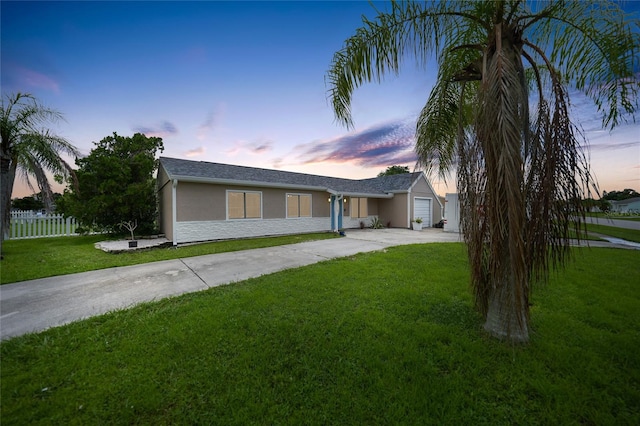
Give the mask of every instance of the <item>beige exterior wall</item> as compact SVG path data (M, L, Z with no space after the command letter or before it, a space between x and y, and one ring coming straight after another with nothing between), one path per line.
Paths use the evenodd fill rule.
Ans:
M379 217L382 224L386 226L390 225L391 227L398 228L408 228L409 224L407 221L407 193L399 193L394 195L394 197L390 199L379 199Z
M379 200L381 199L372 198L368 198L368 212L369 216L378 216L379 208Z
M159 212L159 222L160 232L166 235L166 236L171 241L173 237L172 204L172 183L168 178L166 173L163 167L159 167L157 180L158 184Z
M226 193L224 187L202 183L178 182L176 198L177 206L176 212L177 222L217 220L226 220Z
M442 207L439 202L439 197L430 188L426 180L423 175L418 181L411 190L411 203L410 208L411 216L411 220L413 220L414 202L414 197L430 198L432 211L431 223L422 225L426 227L431 227L435 223L439 222L443 217Z
M205 183L178 182L176 190L176 220L177 242L202 241L213 239L236 238L243 236L276 235L285 233L310 232L317 230L331 230L329 194L323 191L310 191L209 184ZM372 218L377 216L383 225L399 228L411 228L409 218L413 216L414 197L431 198L432 214L432 223L424 225L431 226L442 218L442 207L423 176L408 193L397 193L391 198L367 198L367 218L350 218L351 196L343 207L343 228L358 227L361 220L368 226ZM262 196L262 219L249 219L227 220L227 203L226 198L228 190L239 191L260 192ZM161 230L169 240L173 240L172 200L173 188L162 166L158 172L160 206L161 210L159 221ZM287 194L310 194L312 198L312 218L286 218L286 206Z
M312 194L312 217L330 217L330 206L327 193L316 191L304 191L270 188L262 188L226 185L217 185L202 183L179 182L177 193L177 222L184 222L227 220L226 203L226 194L228 190L239 191L260 192L262 196L262 219L275 219L286 218L286 194Z

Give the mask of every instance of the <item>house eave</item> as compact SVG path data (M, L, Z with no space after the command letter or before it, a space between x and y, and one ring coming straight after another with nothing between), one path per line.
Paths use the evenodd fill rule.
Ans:
M371 193L342 191L322 186L316 186L295 184L279 183L259 181L252 181L232 179L210 178L205 177L183 176L175 175L170 178L181 182L215 184L241 186L285 189L300 190L306 190L326 192L335 195L341 195L351 197L376 198L393 198L393 192L381 194Z
M255 181L251 181L231 179L212 178L188 176L172 176L172 178L181 182L215 184L239 186L277 188L285 189L308 190L330 192L328 188L324 187L316 186L302 185L279 183Z
M346 192L341 192L341 195L348 196L348 197L365 198L383 198L387 199L389 198L393 198L394 194L393 193L377 194L368 193Z

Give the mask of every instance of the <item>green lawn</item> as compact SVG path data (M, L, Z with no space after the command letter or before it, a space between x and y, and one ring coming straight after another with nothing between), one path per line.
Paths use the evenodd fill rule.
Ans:
M8 424L355 424L503 424L640 424L640 252L609 249L573 249L577 260L569 269L552 275L550 284L537 288L532 299L532 341L527 347L511 346L486 337L481 330L481 321L471 305L464 245L456 243L403 246L326 262L145 305L1 343L1 424Z
M619 214L615 214L611 213L611 214L600 213L600 212L597 213L587 213L587 216L590 217L602 218L603 220L612 219L621 220L636 221L640 221L640 215L636 214L623 213Z
M587 224L587 228L588 232L600 234L635 242L640 242L640 230L627 229L610 226L595 224Z
M235 240L198 244L173 248L155 249L114 254L95 249L94 244L107 238L103 235L64 237L3 241L3 253L5 257L1 264L0 284L74 273L119 266L123 266L209 254L265 247L335 237L334 233L318 233L265 238ZM601 225L592 225L587 225L588 231L633 241L640 242L640 231L624 229ZM597 236L591 235L587 239L600 240Z
M93 247L96 242L103 241L108 237L101 235L45 238L18 240L10 240L3 242L3 251L2 270L0 276L1 284L113 267L130 265L209 254L274 246L335 237L335 233L315 233L264 238L224 241L191 245L177 248L163 248L121 253L106 253Z

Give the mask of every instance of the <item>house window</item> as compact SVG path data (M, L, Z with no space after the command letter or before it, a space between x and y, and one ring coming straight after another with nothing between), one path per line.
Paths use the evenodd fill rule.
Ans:
M228 219L257 219L261 218L261 192L245 192L227 191Z
M349 200L351 204L351 218L364 218L368 217L368 207L367 198L355 198L353 197Z
M305 194L287 194L287 218L306 217L311 217L311 195Z

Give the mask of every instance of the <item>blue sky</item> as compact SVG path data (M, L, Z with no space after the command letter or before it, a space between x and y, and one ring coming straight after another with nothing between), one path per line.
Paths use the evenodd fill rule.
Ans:
M126 137L136 132L163 137L166 156L353 178L369 178L393 164L414 166L413 135L416 117L426 100L436 75L435 62L424 71L408 62L399 76L389 76L382 84L370 83L356 90L352 107L356 128L351 132L336 123L328 100L324 77L333 55L361 23L361 15L376 15L369 2L16 2L1 1L2 95L18 91L32 93L44 104L65 114L65 121L51 127L88 155L93 143L115 132ZM622 126L611 133L599 130L600 121L591 104L573 94L574 115L580 119L591 143L590 162L602 189L640 188L640 137L637 125ZM434 187L439 194L455 191L453 176L448 185L434 178ZM17 183L13 196L26 196L32 191ZM627 7L638 10L637 4L631 3Z

